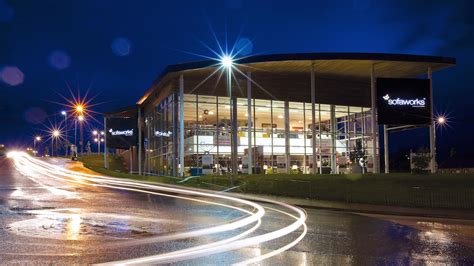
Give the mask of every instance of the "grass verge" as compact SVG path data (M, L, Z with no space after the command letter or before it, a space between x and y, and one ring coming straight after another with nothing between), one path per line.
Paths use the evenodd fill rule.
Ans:
M102 158L92 157L79 159L84 162L84 166L94 171L111 176L201 188L223 191L228 188L235 187L232 191L237 192L321 200L339 201L349 203L360 203L393 206L460 209L474 210L474 176L467 174L437 174L415 175L407 173L397 174L335 175L295 175L279 174L267 175L211 176L202 176L185 179L162 176L146 176L132 175L127 172L120 159L112 156L109 161L109 169L104 169Z

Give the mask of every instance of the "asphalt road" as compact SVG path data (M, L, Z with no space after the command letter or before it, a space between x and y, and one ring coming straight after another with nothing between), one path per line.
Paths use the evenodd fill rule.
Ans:
M166 193L162 195L98 186L96 182L80 180L73 175L66 180L56 178L54 171L44 174L38 169L30 172L15 168L12 160L2 157L0 163L0 264L85 264L111 262L182 251L222 241L223 245L216 245L211 248L226 248L225 241L252 228L254 223L228 231L189 236L184 233L228 225L251 216L244 212L256 212L254 208L236 202L199 195L192 196L179 193ZM474 221L369 215L313 209L305 209L307 232L303 239L287 250L279 253L280 249L290 244L304 232L302 227L279 238L257 244L245 245L245 241L231 242L229 246L243 244L240 248L215 252L208 250L188 253L163 261L167 263L189 265L209 264L226 265L244 261L273 252L277 254L259 263L265 265L415 264L434 263L461 264L470 265L474 264ZM294 223L297 215L280 205L261 203L265 210L260 226L244 238L255 239L262 235L269 234ZM52 160L52 164L64 166L65 160ZM286 215L282 211L291 213L293 217Z

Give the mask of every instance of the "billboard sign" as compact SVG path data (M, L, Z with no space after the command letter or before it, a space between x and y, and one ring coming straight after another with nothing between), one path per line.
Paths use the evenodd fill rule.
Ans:
M430 88L430 83L429 79L381 78L377 78L377 107L378 123L388 125L427 125L431 123Z
M138 136L137 119L134 117L130 118L107 118L106 124L107 126L106 131L107 143L107 147L110 148L128 149L132 146L137 145L138 141Z

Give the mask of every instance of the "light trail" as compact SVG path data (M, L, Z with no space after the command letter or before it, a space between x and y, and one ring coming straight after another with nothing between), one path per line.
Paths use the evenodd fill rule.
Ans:
M245 229L245 231L225 239L216 242L198 245L192 247L170 252L144 257L111 262L106 264L116 264L127 265L132 264L169 263L197 258L213 254L225 252L253 246L295 233L302 228L297 238L285 245L273 251L240 262L239 264L247 264L256 263L281 253L299 243L307 233L306 218L306 213L299 208L280 202L257 197L237 196L229 196L224 193L212 193L197 189L185 189L169 185L159 185L150 182L128 181L116 178L89 174L73 171L53 165L30 156L22 152L9 152L8 157L13 159L16 168L23 174L33 178L38 182L37 178L43 176L62 181L70 182L83 185L116 189L188 200L233 209L245 214L244 218L220 225L174 234L124 242L133 245L165 241L209 235L241 229ZM252 235L260 226L265 214L265 208L289 217L294 220L292 223L277 230L262 234ZM273 204L288 211L268 207L264 207L254 202L255 201ZM216 200L237 204L237 206L218 202ZM251 207L251 211L240 206ZM213 200L205 200L201 198L209 198Z

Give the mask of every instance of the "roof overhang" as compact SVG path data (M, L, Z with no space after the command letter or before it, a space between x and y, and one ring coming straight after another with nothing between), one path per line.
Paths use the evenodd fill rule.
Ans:
M285 54L263 55L250 56L245 58L235 59L235 66L244 72L249 71L253 72L272 73L309 73L313 64L317 77L336 78L358 81L362 81L370 79L372 65L374 66L377 77L396 77L400 78L409 77L416 77L422 74L426 74L429 68L434 72L455 65L457 61L453 58L447 57L399 54L363 53L302 53L298 54ZM205 61L193 62L168 66L158 77L137 104L143 104L154 90L158 89L163 86L172 79L176 78L179 74L192 72L193 75L202 75L205 77L213 73L215 69L220 67L220 62L213 60L207 60Z

